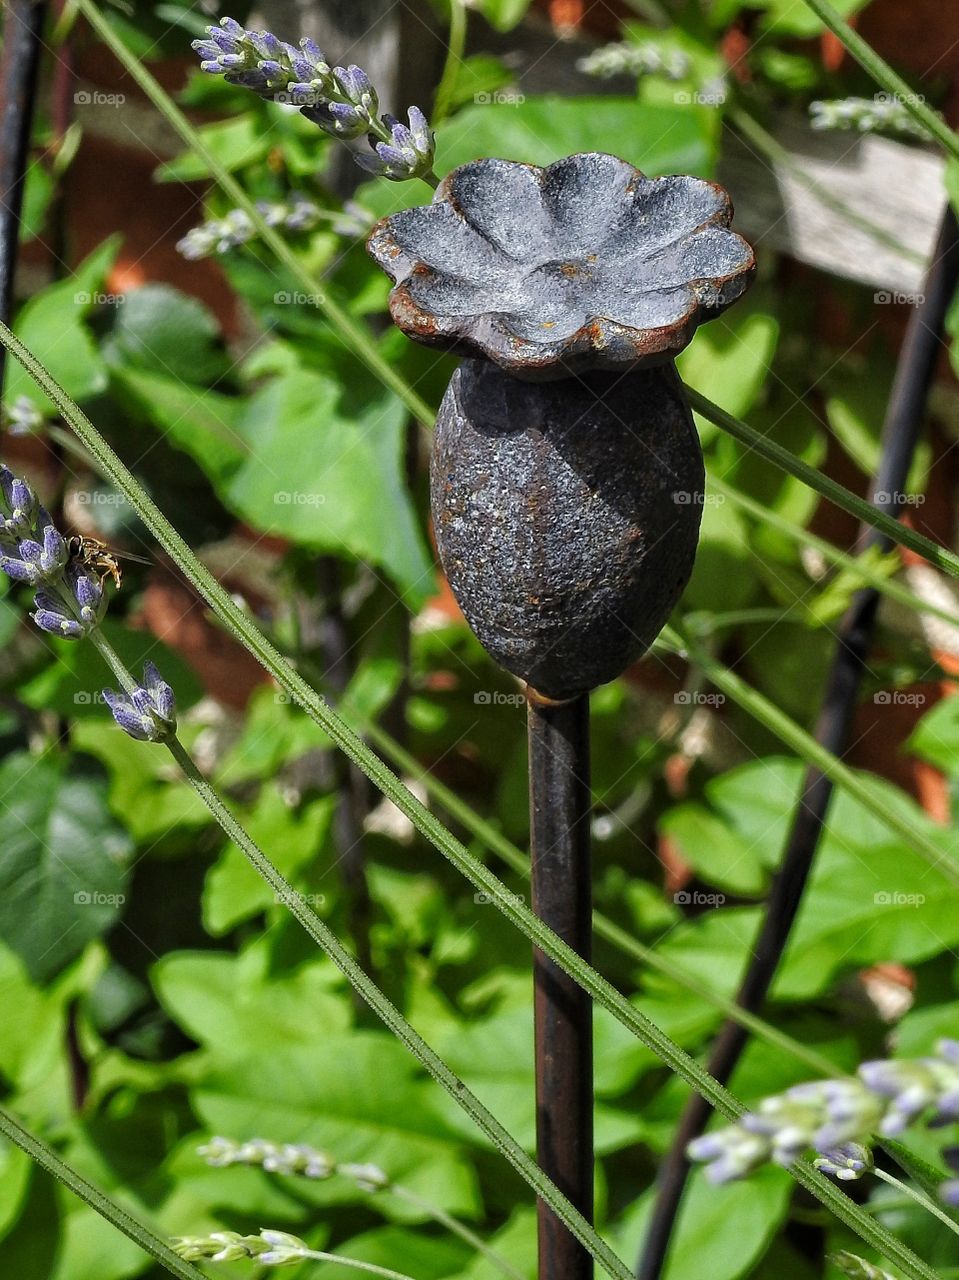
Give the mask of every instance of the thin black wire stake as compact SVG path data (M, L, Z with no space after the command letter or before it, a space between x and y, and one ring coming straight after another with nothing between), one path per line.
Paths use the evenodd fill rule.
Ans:
M551 703L528 691L528 717L532 906L537 915L584 958L590 959L592 923L590 833L589 700L586 693L566 702ZM593 1088L592 1009L590 996L541 952L534 951L537 1150L538 1164L590 1222L593 1214ZM539 1274L554 1280L592 1280L592 1257L547 1206L538 1200Z
M923 300L911 314L898 360L882 433L882 454L869 499L877 509L895 515L901 514L907 478L921 430L948 307L959 279L959 223L947 202L924 288ZM807 769L783 858L770 890L764 922L736 1002L750 1013L759 1012L784 952L821 837L833 789L831 781L815 768ZM879 592L868 589L857 592L843 618L816 729L816 740L837 756L846 749L879 602ZM660 1169L657 1200L651 1217L638 1270L639 1280L658 1280L664 1265L689 1170L685 1152L688 1143L704 1130L712 1108L696 1094L685 1107L672 1145ZM739 1023L725 1022L712 1047L706 1069L723 1084L730 1080L749 1035ZM861 527L857 543L859 551L875 545L888 551L891 541L868 526Z
M43 0L7 0L3 33L3 48L0 57L0 318L9 325L12 312L14 280L27 159L29 148L42 30L47 7ZM0 390L2 390L6 353L4 349L0 354Z

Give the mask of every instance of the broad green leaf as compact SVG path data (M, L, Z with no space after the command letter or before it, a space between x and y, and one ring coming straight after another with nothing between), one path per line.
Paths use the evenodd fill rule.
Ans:
M667 1263L663 1274L664 1280L705 1280L731 1280L750 1275L752 1267L762 1255L786 1214L791 1196L792 1182L786 1171L765 1167L746 1180L717 1187L708 1183L701 1172L694 1173L681 1206ZM650 1189L626 1214L622 1224L613 1234L613 1243L622 1257L638 1256L656 1192ZM708 1259L708 1270L704 1273L704 1259Z
M694 340L679 357L677 366L684 381L701 390L730 413L741 418L750 410L769 373L779 337L779 321L769 311L761 309L761 302L769 299L747 298L746 302L699 329ZM713 434L717 429L697 416L701 429Z
M336 797L325 796L297 808L287 803L276 783L263 786L254 809L242 816L244 827L261 848L267 850L274 865L321 912L326 898L314 882L309 884L301 878L316 861L326 841L336 804ZM240 850L231 843L225 849L207 875L203 897L203 919L208 932L215 937L225 934L242 921L283 905L274 891L251 866Z
M684 860L692 866L707 884L719 886L739 895L754 896L761 892L767 881L769 868L774 864L776 851L771 849L766 841L749 843L702 805L690 801L668 811L660 821L660 831L675 843Z
M823 23L813 11L803 4L790 0L756 0L749 7L766 11L762 24L763 33L780 36L812 37L821 34L824 29ZM841 16L848 17L866 6L870 0L832 0L833 6Z
M414 1191L451 1212L472 1216L476 1210L475 1174L461 1149L461 1140L447 1125L435 1107L437 1091L425 1080L403 1046L385 1032L356 1031L348 1036L331 1032L316 1046L289 1045L276 1036L269 1048L259 1054L216 1065L192 1093L192 1105L210 1132L243 1137L265 1135L279 1142L303 1142L330 1152L339 1160L376 1163ZM366 1195L343 1177L326 1182L298 1181L297 1192L316 1204L364 1199Z
M230 363L223 348L220 327L216 317L202 303L166 284L148 284L127 293L105 346L105 355L111 365L166 376L185 384L204 384L215 381L227 372Z
M529 8L531 0L477 0L476 6L491 25L500 32L506 32L512 30L522 19Z
M906 743L906 749L912 754L929 762L951 777L959 773L959 698L947 697L937 703L924 715Z
M216 154L221 164L233 172L263 159L272 144L270 136L262 127L262 116L257 112L249 112L239 117L201 126L198 132L205 145ZM194 182L212 176L206 163L195 151L187 150L158 169L155 177L161 182Z
M0 766L0 807L4 832L4 855L0 862L0 936L24 961L32 977L50 978L81 952L88 941L103 934L121 914L126 894L131 843L125 831L113 819L106 805L106 781L100 772L52 754L39 758L23 753L8 756Z
M544 165L575 152L598 150L611 152L638 166L647 176L679 172L711 176L715 159L709 109L644 105L631 98L605 97L528 97L517 103L476 104L458 113L439 133L437 153L437 172L443 174L465 162L486 155Z
M535 1210L530 1207L520 1207L514 1211L505 1226L488 1238L488 1243L500 1256L508 1259L512 1267L530 1280L535 1280L537 1273L537 1226ZM502 1280L503 1273L492 1261L476 1253L469 1266L454 1280Z
M350 1004L332 967L323 959L312 961L293 974L268 978L260 952L249 952L239 956L223 952L175 952L159 961L152 971L153 984L164 1008L183 1030L210 1052L220 1064L277 1045L305 1045L320 1058L327 1035L345 1031L351 1020Z
M722 494L712 494L706 491L699 542L693 573L681 599L686 609L716 611L741 608L753 601L758 585L751 569L746 524L742 516Z
M199 464L214 483L221 480L240 463L249 450L236 433L234 423L245 402L240 398L188 385L167 375L138 369L114 367L111 371L111 380L146 419L154 424L175 447L189 454Z
M105 389L107 382L106 369L92 337L83 322L88 312L108 296L103 293L104 281L118 252L119 240L111 237L79 265L71 276L46 287L32 297L19 311L13 328L15 333L44 365L47 370L73 399L82 402ZM56 408L19 363L12 359L7 361L3 393L5 404L12 404L19 396L26 396L43 412L53 417L57 412Z
M363 374L347 383L324 374L302 370L278 378L253 395L236 426L251 451L227 484L224 497L234 510L261 529L319 549L345 552L387 571L411 606L422 602L433 588L432 563L412 511L403 476L404 436L408 414L398 399ZM352 371L353 364L344 360L345 369Z

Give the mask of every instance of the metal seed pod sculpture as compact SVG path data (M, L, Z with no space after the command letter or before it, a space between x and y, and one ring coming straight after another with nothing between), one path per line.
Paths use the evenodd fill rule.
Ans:
M533 906L576 951L588 956L590 940L588 690L615 678L646 651L668 618L692 571L701 517L704 471L698 438L673 359L690 341L698 324L718 315L746 291L756 271L751 247L729 228L733 208L724 189L687 175L651 179L611 154L573 154L545 168L485 158L455 169L439 186L432 203L381 219L369 237L370 252L395 283L389 302L395 324L417 341L464 354L439 410L431 466L431 499L436 541L446 576L471 628L497 662L527 683L529 707ZM590 1002L565 973L536 954L537 1138L540 1164L587 1217L592 1206ZM540 1280L587 1280L592 1260L557 1218L540 1205Z
M703 470L697 435L672 361L701 321L717 315L746 291L755 269L752 250L729 226L733 209L722 188L692 176L650 179L614 156L581 153L542 169L490 158L464 165L443 181L431 204L382 219L370 237L370 252L396 283L390 302L394 322L412 338L472 356L454 374L438 416L432 468L432 503L438 549L449 583L471 627L495 660L549 699L562 699L610 681L646 650L665 623L692 570L702 508Z

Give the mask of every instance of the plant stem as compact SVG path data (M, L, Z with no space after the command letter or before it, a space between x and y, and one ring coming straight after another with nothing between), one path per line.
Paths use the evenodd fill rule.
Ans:
M205 1280L203 1274L194 1266L178 1256L165 1241L92 1184L63 1160L46 1144L27 1130L5 1109L0 1108L0 1132L23 1151L43 1169L69 1189L76 1196L130 1239L171 1274L183 1280Z
M783 855L769 895L764 920L736 999L740 1005L754 1014L760 1010L785 951L822 836L836 778L836 768L847 769L838 759L847 747L878 608L879 594L871 588L856 594L843 619L816 730L815 752L806 774ZM947 203L924 288L924 302L910 316L885 416L881 462L872 486L871 500L879 508L902 511L904 489L920 434L947 310L959 278L959 224ZM658 1196L648 1231L638 1280L658 1280L664 1265L689 1170L686 1147L704 1130L711 1108L696 1095L688 1102L661 1171ZM732 1077L748 1038L741 1024L729 1021L719 1033L708 1056L709 1072L725 1084ZM887 551L890 544L872 525L860 528L859 547L864 552L875 546ZM959 873L934 846L934 863L956 883ZM830 768L823 768L814 758L820 752Z
M3 47L0 56L0 321L11 323L14 300L14 282L24 190L43 28L47 7L43 0L8 0L3 31ZM0 355L0 393L3 386L6 358L6 350Z
M386 1280L413 1280L408 1275L374 1264L358 1260L339 1254L309 1250L296 1254L298 1258L338 1264L347 1268L351 1268L382 1277Z
M810 532L729 485L714 475L708 477L708 487L725 496L738 507L799 543L817 551L833 565L859 578L864 584L874 588L894 601L917 612L938 618L959 629L959 612L951 611L923 599L914 592L871 566L868 557L850 555L829 542Z
M532 903L535 914L586 960L591 955L591 908L589 700L585 694L560 704L547 703L530 689L528 699L529 778ZM590 1221L593 1213L593 1109L592 1006L587 993L537 948L534 955L537 1152L540 1166ZM592 1260L547 1206L540 1203L538 1215L539 1280L591 1280Z
M480 1236L459 1219L437 1206L422 1199L404 1185L391 1183L386 1190L398 1198L428 1214L434 1221L461 1239L510 1280L528 1280L528 1278L518 1271Z
M78 6L92 27L111 50L161 114L187 144L201 157L220 187L236 206L243 209L264 242L311 296L347 346L387 388L393 391L419 421L431 426L434 412L381 354L371 331L331 296L321 281L305 268L277 231L269 225L254 203L219 158L139 60L127 48L105 20L92 0L75 0ZM435 174L426 179L435 186Z
M948 152L959 160L959 136L949 128L939 115L926 106L923 96L919 94L882 59L868 43L862 39L827 0L804 0L807 5L836 36L850 54L876 82L901 101L906 110L936 138Z
M357 963L333 933L285 879L237 821L210 783L203 777L179 739L174 738L165 744L186 778L209 809L213 817L310 936L319 945L389 1029L480 1128L538 1196L544 1199L609 1275L621 1280L632 1280L631 1274L567 1198L551 1183L522 1148L409 1023Z
M771 439L727 412L688 385L685 389L690 404L697 412L780 469L793 476L841 509L882 533L894 542L909 548L941 570L953 577L959 577L959 556L902 524L884 512L878 510Z
M938 1205L923 1193L911 1187L893 1175L878 1167L874 1167L872 1171L877 1178L897 1189L939 1220L955 1235L959 1235L959 1225Z
M449 31L446 57L441 77L435 95L432 116L432 122L435 127L439 125L450 115L452 95L463 59L467 32L467 12L463 0L448 0L450 10Z

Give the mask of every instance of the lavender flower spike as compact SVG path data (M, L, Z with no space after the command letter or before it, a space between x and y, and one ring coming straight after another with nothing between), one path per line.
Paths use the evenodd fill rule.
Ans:
M265 98L299 107L302 115L325 131L346 140L367 135L374 154L353 156L365 169L395 180L423 177L431 173L434 153L433 138L420 108L410 107L408 127L390 116L377 117L379 106L377 91L366 73L356 65L332 67L316 44L308 38L301 39L298 49L268 32L247 30L231 18L222 18L219 25L208 27L205 39L194 41L192 47L200 55L202 71L223 76L228 83L247 88Z
M370 142L374 155L359 154L355 158L358 164L372 173L395 180L422 177L431 171L434 158L434 136L422 111L417 106L411 106L408 112L409 128L394 117L385 114L382 121L388 126L390 133L389 141L377 141L371 134Z
M127 694L108 689L103 690L103 695L117 725L130 736L141 741L160 742L168 740L175 734L176 728L175 700L172 688L164 681L155 665L148 661L144 667L143 684Z
M32 527L39 510L37 498L28 484L20 478L13 475L6 466L0 464L0 492L2 499L0 506L0 539L16 539L27 534Z
M106 603L98 576L79 566L70 565L66 570L59 591L42 588L36 592L34 612L30 615L41 630L64 638L79 639L88 635L100 622Z
M866 1145L875 1132L892 1137L923 1117L931 1127L959 1120L959 1041L943 1040L936 1047L935 1056L919 1059L889 1059L860 1064L857 1079L816 1081L794 1086L781 1094L763 1099L757 1110L742 1117L737 1123L702 1136L690 1143L686 1151L691 1160L705 1164L707 1177L716 1183L746 1176L768 1160L789 1163L811 1147L820 1153L815 1166L840 1180L855 1178L872 1166ZM959 1180L944 1182L940 1195L950 1203L959 1204ZM959 1168L959 1155L945 1154L950 1166Z
M0 569L16 581L32 586L55 582L60 578L69 558L69 551L66 542L53 523L48 513L41 506L37 511L36 524L26 532L30 536L21 536L14 546L10 546L0 554Z

